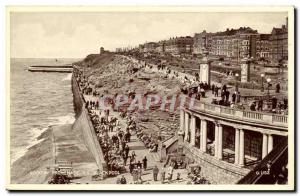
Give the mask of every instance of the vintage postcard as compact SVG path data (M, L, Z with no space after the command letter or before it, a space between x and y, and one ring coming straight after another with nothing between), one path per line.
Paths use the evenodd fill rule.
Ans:
M117 191L124 190L155 191L248 190L291 191L295 189L294 122L294 12L293 6L235 7L81 7L13 7L7 6L7 104L7 157L7 190L102 190Z

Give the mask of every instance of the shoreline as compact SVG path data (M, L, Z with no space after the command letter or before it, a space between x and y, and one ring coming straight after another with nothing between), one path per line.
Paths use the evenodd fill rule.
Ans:
M37 137L38 140L42 140L29 148L26 153L11 164L11 172L10 176L11 184L39 184L46 183L50 175L50 170L47 169L47 167L51 167L51 162L53 162L52 145L52 138L53 127L51 126Z

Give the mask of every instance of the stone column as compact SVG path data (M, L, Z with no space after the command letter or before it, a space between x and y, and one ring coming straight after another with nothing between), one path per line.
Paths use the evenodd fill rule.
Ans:
M240 146L239 142L240 138L240 131L237 127L235 130L235 160L234 164L238 165L239 163L239 150Z
M189 128L190 124L189 126L189 115L186 111L185 113L185 124L184 122L185 126L184 125L185 132L185 136L184 140L187 141Z
M263 133L262 149L262 159L264 159L268 152L268 138L267 134Z
M223 127L220 123L219 127L218 136L218 159L222 160L223 156Z
M184 137L185 128L184 130L185 124L185 114L184 110L181 109L180 112L180 128L178 134L178 144L182 144L184 140L183 135Z
M239 141L240 145L239 152L240 150L239 156L240 154L239 159L239 165L242 166L244 165L244 159L245 155L244 150L244 130L242 129L240 129L240 139Z
M215 149L214 156L217 157L218 155L218 141L219 135L218 137L219 133L218 135L219 131L219 127L217 123L215 123L215 134L214 149Z
M184 124L185 120L184 117L185 119L185 114L184 110L180 110L180 133L183 134L184 132Z
M203 129L202 134L203 132L202 143L202 148L203 152L206 152L207 140L207 121L203 119L204 120L201 120L202 127Z
M200 121L200 150L203 151L203 123L201 118Z
M270 133L268 136L268 153L270 153L272 151L273 147L273 137Z
M194 146L195 146L195 140L196 126L196 117L192 115L191 118L191 123L190 121L191 129L190 127L191 133L191 139L190 137L191 145Z

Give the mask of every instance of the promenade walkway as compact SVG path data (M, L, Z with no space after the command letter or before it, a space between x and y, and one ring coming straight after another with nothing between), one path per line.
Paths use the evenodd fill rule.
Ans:
M137 138L136 134L131 135L131 140L128 144L130 150L129 153L130 155L132 151L135 151L136 157L136 161L140 161L142 164L142 159L146 156L148 161L147 164L147 170L142 172L142 183L159 184L161 183L160 178L160 173L159 171L158 178L159 181L153 181L153 173L152 171L155 165L161 170L164 163L160 162L158 153L149 152L149 149L145 147L143 143ZM118 178L124 175L126 179L128 184L133 182L133 178L129 171L129 160L126 166L127 173L120 174L116 176L107 178L101 181L101 183L108 184L115 184ZM187 170L183 169L179 170L175 170L173 176L173 180L165 183L187 183ZM118 118L118 126L122 129L120 130L125 130L126 126L126 119L119 116L119 113L114 111L110 108L109 118L114 117ZM97 98L90 95L84 95L85 101L96 101ZM178 171L181 175L182 180L175 180ZM101 117L104 114L97 110L93 110ZM110 137L111 136L116 133L115 130L113 132L109 132ZM96 181L92 181L88 183L100 183Z

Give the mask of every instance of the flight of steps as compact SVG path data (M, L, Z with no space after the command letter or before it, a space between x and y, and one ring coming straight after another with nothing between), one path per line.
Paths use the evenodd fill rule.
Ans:
M150 154L152 158L152 160L154 160L156 162L160 162L160 157L158 153L156 152L151 152Z

